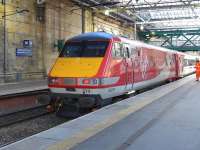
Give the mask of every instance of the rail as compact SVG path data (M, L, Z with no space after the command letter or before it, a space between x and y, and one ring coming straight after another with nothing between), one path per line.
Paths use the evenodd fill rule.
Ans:
M46 108L47 105L41 105L43 106L38 106L36 107L23 110L22 110L15 112L3 115L0 116L0 128L5 127L18 123L32 119L45 115L49 114L50 112L47 111Z
M35 115L34 111L35 109L39 109L41 110L35 111L38 112L38 113L41 112L41 113L46 112L46 107L49 103L50 101L50 97L48 96L49 92L48 88L43 90L41 90L26 92L14 94L12 94L0 96L0 107L1 111L0 120L0 127L13 123L13 121L10 122L12 123L9 123L13 115L13 118L16 118L14 122L18 122L24 120L24 117L27 115L22 115L18 117L15 117L15 114L20 114L24 112L33 111L33 112L29 114L34 116L28 118L33 118ZM42 111L41 109L42 109L45 109Z
M41 90L29 91L20 93L10 94L4 95L0 95L0 100L7 98L14 98L20 96L30 96L36 94L36 95L41 94L47 94L49 91L49 89L43 89Z

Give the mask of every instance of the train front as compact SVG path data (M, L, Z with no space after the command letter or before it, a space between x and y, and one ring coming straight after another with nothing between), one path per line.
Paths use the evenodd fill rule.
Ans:
M61 109L63 110L68 109L90 108L97 107L101 105L101 100L102 98L98 89L101 83L101 79L100 79L103 75L107 58L108 52L110 45L110 39L112 38L110 34L100 33L86 33L88 34L83 34L75 37L71 39L66 42L64 47L52 68L49 74L49 80L48 85L50 89L52 97L52 102L51 102L56 110Z

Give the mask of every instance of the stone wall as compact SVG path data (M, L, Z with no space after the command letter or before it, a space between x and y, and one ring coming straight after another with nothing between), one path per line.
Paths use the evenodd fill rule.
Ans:
M117 20L108 16L104 15L102 14L104 13L94 12L91 10L87 10L86 13L86 32L97 31L103 31L117 35L125 36L126 37L133 38L134 36L134 30L133 26L123 23L125 22L119 21Z
M6 78L2 78L2 74L4 73L3 66L4 55L3 46L3 28L4 26L2 17L0 16L0 82L13 82L34 79L40 79L44 77L48 72L59 53L57 46L58 40L65 40L69 38L82 32L82 11L69 0L46 0L44 7L44 11L40 12L36 0L6 0L6 11L8 16L6 18L6 58L5 56L6 64ZM108 32L116 34L121 34L133 37L133 28L129 26L125 25L118 21L111 18L98 13L95 13L90 10L85 10L85 32L99 31L103 29ZM16 56L16 48L23 48L23 44L22 44L24 40L31 40L33 44L32 49L32 57L22 57ZM20 13L12 15L16 10L22 10L27 8L30 12ZM4 6L0 2L0 15L4 15L2 14ZM37 14L44 15L44 17L42 20Z
M81 33L81 11L79 10L71 12L73 5L70 1L62 0L53 1L51 0L47 0L45 6L45 22L42 22L37 19L37 7L36 0L6 0L6 11L8 16L6 16L6 75L5 82L26 80L28 79L43 78L48 72L50 67L55 59L58 55L58 51L56 47L57 40L62 40ZM32 57L20 57L16 56L16 48L23 48L23 44L22 44L24 40L31 40L33 44L32 48ZM3 71L3 32L3 18L0 21L0 36L1 34L0 43L0 64L0 77L2 77ZM23 9L27 9L30 11L25 13L10 15L17 10L21 10ZM0 11L3 12L4 5L0 4ZM4 82L2 78L0 78L0 82Z
M13 81L24 80L31 78L42 78L44 70L43 69L42 51L41 34L40 34L42 29L41 25L36 22L35 15L35 4L33 0L6 0L6 36L6 50L5 55L6 55L5 59L6 63L6 75L5 82ZM24 40L30 40L33 42L32 53L32 57L17 57L16 54L16 48L22 48L24 44L22 44ZM24 9L28 9L30 13L16 13L16 10L22 10ZM3 6L4 5L0 4L0 11L2 12L3 10ZM4 37L2 31L1 34L1 39L5 38ZM1 19L1 23L3 27L4 26L3 21L3 19ZM3 55L3 49L1 46L1 52ZM1 71L0 75L1 73L2 75L2 69ZM4 43L3 41L0 42ZM0 66L3 67L3 65ZM2 13L0 14L3 15Z
M3 33L3 25L1 21L0 23L0 36L1 34L0 39L0 74L3 73L3 61L4 57L3 52L3 35L2 37ZM0 79L1 80L1 77ZM0 81L0 82L1 82L2 81Z
M74 8L76 8L70 1L64 0L66 1L57 0L56 3L53 1L48 0L46 4L46 21L44 27L44 41L45 58L44 56L45 62L45 66L47 73L58 55L58 50L53 46L55 45L57 40L65 40L82 32L81 11L80 9L73 11Z

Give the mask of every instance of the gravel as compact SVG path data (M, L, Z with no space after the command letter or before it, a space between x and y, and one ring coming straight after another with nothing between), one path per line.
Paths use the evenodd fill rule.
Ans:
M41 116L41 117L19 123L11 125L7 127L0 128L0 147L22 139L35 134L53 127L63 123L69 120L69 119L57 117L55 114L51 114L49 115Z

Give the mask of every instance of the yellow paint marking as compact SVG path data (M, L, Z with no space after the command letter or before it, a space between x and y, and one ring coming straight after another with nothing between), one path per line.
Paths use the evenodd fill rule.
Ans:
M58 58L56 61L56 62L52 68L51 73L50 71L50 76L55 77L92 77L96 75L99 70L99 68L102 62L103 58L76 58L72 57L74 58Z
M117 113L116 113L106 120L105 121L98 124L85 129L77 134L74 135L70 138L69 138L57 143L57 144L51 146L46 150L67 150L88 139L89 138L105 129L131 114L139 110L157 100L167 94L173 91L179 87L191 80L183 80L181 83L179 82L173 86L167 86L163 87L162 92L158 92L156 91L152 92L148 91L148 96L144 95L144 97L139 97L140 100L136 101L138 102L134 104L124 110L120 111ZM156 95L153 94L157 93L156 94Z

